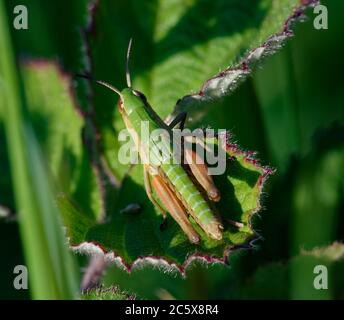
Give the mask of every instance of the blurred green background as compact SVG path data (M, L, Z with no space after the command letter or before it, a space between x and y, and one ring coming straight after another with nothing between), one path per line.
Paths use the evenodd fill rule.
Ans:
M278 169L267 185L263 199L263 209L255 220L255 227L264 238L255 250L235 252L231 257L229 267L220 265L208 266L196 263L190 268L185 279L178 274L171 274L149 266L134 270L130 275L114 266L108 268L103 280L106 286L115 285L144 299L164 298L191 299L299 298L303 299L320 298L344 298L344 267L342 261L333 261L322 256L304 258L299 255L301 251L329 245L335 241L344 241L344 227L344 62L342 58L344 22L342 18L344 3L339 0L322 1L329 9L329 30L317 30L313 27L311 10L309 20L296 26L294 36L280 51L270 58L232 95L221 101L221 105L230 105L229 109L215 108L209 121L223 119L223 127L233 130L236 140L246 149L258 151L261 162ZM82 54L80 32L87 19L85 14L86 0L46 2L34 0L28 4L30 16L30 30L20 31L9 28L16 57L21 59L32 58L47 58L57 60L67 72L73 73L82 70L84 63L80 58ZM23 299L31 298L28 290L15 290L12 285L14 265L25 263L18 222L1 219L0 224L1 261L0 266L0 299L16 298ZM124 73L124 58L127 39L136 32L137 22L129 20L133 11L137 10L138 1L117 1L117 7L124 9L115 18L126 21L128 28L113 31L113 42L105 55L114 59L108 71L103 71L107 66L95 67L97 75L119 86L124 84L118 80ZM321 263L330 266L329 290L317 291L310 285L314 276L313 265ZM15 207L8 174L0 177L1 189L0 203L10 208ZM144 51L146 39L135 39L138 53L133 54L133 69L137 73L146 72L139 55L150 55L149 51ZM2 172L9 172L4 126L0 120L0 163ZM7 17L13 17L13 7L22 2L6 0ZM87 257L77 256L79 278L82 270L87 264ZM113 103L109 96L97 98L110 107ZM103 48L94 54L101 56L106 48L105 43ZM119 70L116 76L110 74L117 65ZM112 33L111 26L102 26L107 32Z

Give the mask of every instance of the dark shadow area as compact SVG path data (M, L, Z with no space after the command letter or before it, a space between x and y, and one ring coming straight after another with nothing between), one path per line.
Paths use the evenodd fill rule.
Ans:
M235 194L234 185L229 181L229 177L232 177L238 180L240 180L248 184L252 189L256 184L260 176L259 172L253 171L242 166L237 159L233 158L227 160L226 170L224 174L219 176L214 176L214 182L221 192L221 198L220 202L216 204L221 216L227 219L237 221L241 221L243 212L241 205Z
M84 213L93 218L99 214L98 212L92 212L92 202L94 201L93 197L94 189L94 185L96 184L93 169L88 155L84 147L83 151L82 160L79 170L79 180L78 178L76 189L72 196L72 197L78 204ZM66 159L72 160L70 151L64 149L64 155L63 159L68 160ZM74 167L72 162L69 163L69 169Z
M12 20L16 15L12 14L15 6L24 4L27 8L29 16L28 21L29 26L27 30L17 30L11 28L15 49L21 56L28 57L58 59L67 70L74 70L80 66L81 62L81 52L79 48L81 44L79 34L88 0L48 2L43 0L38 0L24 3L19 0L5 0L8 17Z
M8 157L8 152L7 143L3 126L3 124L0 120L0 168L1 172L0 179L0 205L4 205L14 212L14 198L13 191L11 187L12 178L11 177L11 170Z
M157 217L153 206L147 197L144 188L133 180L129 175L124 181L119 194L113 201L113 212L108 212L106 222L93 228L91 228L87 235L87 240L102 243L106 249L114 250L122 254L130 262L142 255L163 255L163 250L157 236L161 233L165 238L169 233L159 231L159 227L162 220ZM141 210L137 213L121 213L120 211L135 202L141 206Z
M8 222L0 221L0 242L2 245L1 252L0 275L0 299L29 299L30 297L29 290L22 289L18 290L14 288L13 282L15 278L18 274L13 273L15 265L26 265L23 254L20 236L19 231L19 227L17 222Z

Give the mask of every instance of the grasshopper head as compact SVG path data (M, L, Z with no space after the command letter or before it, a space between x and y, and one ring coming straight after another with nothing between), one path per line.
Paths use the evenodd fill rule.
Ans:
M144 94L141 92L132 88L131 75L130 77L129 64L130 56L132 43L132 39L130 39L127 51L126 68L126 80L128 88L124 89L120 94L120 98L118 106L122 116L129 116L133 111L143 107L147 104L147 100Z
M130 39L127 52L126 71L126 77L127 87L121 91L117 89L117 88L106 82L101 80L95 80L88 75L84 74L78 74L75 76L88 79L93 81L105 87L118 94L120 98L118 105L119 110L123 117L127 117L134 111L140 108L144 108L148 104L145 95L141 92L132 88L132 84L129 69L129 61L132 43L132 39Z
M143 93L137 90L131 88L127 88L123 90L122 89L120 96L119 104L118 105L120 113L123 115L129 116L133 111L137 111L140 108L144 108L147 103L147 99Z

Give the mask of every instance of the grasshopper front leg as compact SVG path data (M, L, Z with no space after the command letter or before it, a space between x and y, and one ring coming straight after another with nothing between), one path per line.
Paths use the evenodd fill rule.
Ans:
M187 236L190 242L194 244L198 244L200 240L199 235L197 234L188 218L188 215L186 210L175 194L165 182L161 176L157 175L151 175L151 180L152 186L156 194L159 198L168 211L184 232ZM158 209L164 211L154 198L150 188L150 195L149 197L154 204L157 204ZM145 170L148 180L149 178L149 173L147 169Z
M187 115L186 112L182 112L178 114L168 125L169 128L172 129L178 124L180 125L180 129L183 130L184 128L185 123Z

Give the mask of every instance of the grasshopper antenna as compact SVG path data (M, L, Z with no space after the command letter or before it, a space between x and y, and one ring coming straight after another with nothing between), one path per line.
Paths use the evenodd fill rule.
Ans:
M89 76L84 74L76 74L75 76L80 78L84 78L94 82L105 87L106 87L111 90L118 94L121 98L121 92L117 88L106 82L101 80L96 80Z
M131 51L132 43L132 38L130 38L127 51L126 62L126 80L128 88L131 88L131 80L129 67L129 63Z

